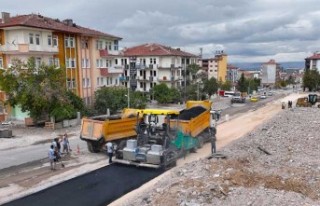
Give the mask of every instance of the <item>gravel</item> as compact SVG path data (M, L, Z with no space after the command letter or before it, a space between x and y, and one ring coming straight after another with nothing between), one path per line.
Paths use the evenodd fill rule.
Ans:
M296 108L285 110L244 137L235 141L219 151L228 157L224 159L203 159L196 162L189 163L181 167L173 168L167 176L155 184L154 188L147 193L141 195L126 205L179 205L183 206L208 205L244 205L248 206L255 205L259 206L264 205L272 206L304 205L309 206L320 205L320 137L319 133L320 119L320 110L316 108Z

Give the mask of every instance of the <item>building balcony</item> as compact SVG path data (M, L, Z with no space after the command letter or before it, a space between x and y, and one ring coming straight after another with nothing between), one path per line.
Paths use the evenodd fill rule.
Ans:
M41 54L45 53L52 54L57 54L58 52L58 47L52 47L40 45L21 44L7 44L0 46L0 50L2 53L9 54L23 54L21 53Z
M128 81L129 81L129 77L127 76L121 76L123 77L119 77L119 81L123 82Z
M154 78L156 77L151 76L147 77L141 76L137 76L137 80L142 81L154 81Z
M114 74L121 74L123 73L123 69L117 69L110 67L112 68L100 68L100 75L103 76L108 76Z
M160 77L159 76L158 81L163 82L178 81L182 80L182 77L178 76L172 76L166 77L168 76L162 76L164 77Z
M174 64L170 64L170 65L167 64L165 65L158 66L159 69L167 69L171 70L174 69L178 69L179 67L179 66Z
M104 49L103 50L99 50L100 57L105 58L113 58L119 55L119 51L111 51Z

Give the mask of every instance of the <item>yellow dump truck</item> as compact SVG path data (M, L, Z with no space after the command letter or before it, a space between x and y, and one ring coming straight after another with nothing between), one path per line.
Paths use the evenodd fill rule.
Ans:
M143 129L137 129L138 133L137 138L127 140L126 145L123 149L119 150L116 154L115 162L124 164L156 168L164 167L165 168L171 165L175 165L177 158L185 154L186 151L193 150L201 147L203 143L211 138L213 134L211 121L211 102L209 101L188 101L186 104L186 109L180 111L176 110L146 109L147 110L140 110L144 117L143 126L139 122L138 127L143 127Z
M111 141L120 148L125 145L125 140L129 138L136 138L137 134L136 131L136 127L137 119L139 119L138 114L139 110L135 109L124 109L121 115L103 116L98 116L90 118L83 118L82 120L80 138L87 142L89 152L100 152L106 142Z

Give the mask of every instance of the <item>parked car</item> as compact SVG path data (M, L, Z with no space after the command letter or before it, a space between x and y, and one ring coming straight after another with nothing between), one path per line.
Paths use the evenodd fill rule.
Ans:
M268 92L268 96L272 96L274 94L272 92Z

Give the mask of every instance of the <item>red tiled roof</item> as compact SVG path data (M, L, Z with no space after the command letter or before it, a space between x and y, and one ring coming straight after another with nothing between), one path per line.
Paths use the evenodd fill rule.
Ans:
M315 53L317 54L313 54L312 56L305 58L308 60L315 60L320 59L320 54L319 53Z
M22 15L11 17L10 18L8 22L4 23L3 24L1 18L0 21L0 28L12 27L17 26L31 27L36 28L45 29L64 32L71 33L86 35L91 36L98 36L109 37L117 39L122 39L122 38L105 33L91 29L83 27L80 26L73 23L71 24L73 25L68 25L64 22L59 20L60 19L54 19L40 15L36 14L31 14L27 15Z
M227 66L228 69L237 69L239 68L233 65L229 64Z
M181 49L176 49L166 46L154 43L150 44L146 43L148 44L145 44L129 48L125 49L123 52L124 56L177 56L192 57L196 57L196 55L186 52L179 50Z

